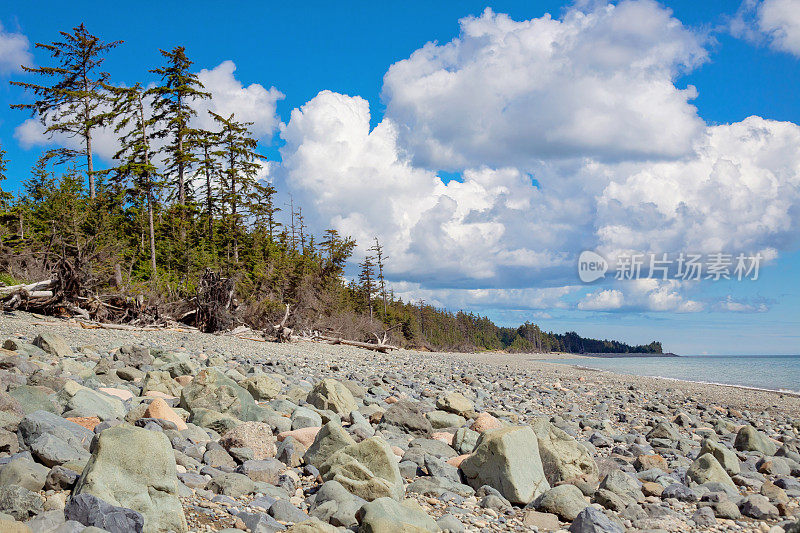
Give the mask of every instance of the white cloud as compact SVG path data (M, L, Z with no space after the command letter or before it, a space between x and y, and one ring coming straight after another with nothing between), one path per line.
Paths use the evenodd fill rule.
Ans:
M389 272L456 285L463 279L487 279L495 277L502 268L537 270L566 265L567 258L561 252L553 252L558 224L567 225L566 215L544 216L551 210L544 205L564 205L542 195L527 176L516 169L471 169L464 173L463 182L451 181L446 185L432 172L412 165L402 154L397 142L398 133L394 122L386 118L370 132L368 103L360 98L324 91L299 109L295 109L281 132L286 144L281 150L286 181L301 204L313 210L321 225L330 225L366 244L376 235L382 240L390 257Z
M389 285L394 291L395 297L399 297L408 302L418 302L422 300L428 305L458 309L475 309L491 307L497 309L531 310L554 309L566 309L569 304L563 299L580 288L576 286L553 287L547 288L504 289L425 289L419 283L397 282Z
M797 228L800 221L800 127L792 123L766 120L759 117L750 117L739 123L710 127L696 143L693 156L675 161L618 166L602 170L615 175L597 199L597 235L603 249L609 258L622 250L665 252L763 252L766 259L774 258L777 250L789 250L798 240Z
M13 73L22 71L21 65L30 66L33 64L33 58L30 52L30 44L28 38L23 34L10 32L4 29L0 22L0 74Z
M386 114L396 122L414 160L430 168L457 169L483 165L528 167L543 158L592 157L605 160L678 156L690 151L692 140L702 132L703 123L689 102L697 94L692 86L681 91L672 82L681 71L690 70L707 59L702 37L686 29L668 10L651 0L640 0L600 6L586 12L572 8L558 21L549 16L518 22L487 9L481 17L461 19L461 36L441 46L431 42L390 68L384 79L383 95L387 106Z
M762 302L750 302L738 300L731 295L727 295L725 299L717 303L714 307L715 310L725 312L751 313L762 312L766 312L770 309L767 304Z
M733 34L755 42L766 41L773 49L789 53L800 57L800 0L745 0L731 23L731 29Z
M198 101L196 106L197 112L196 122L198 126L208 129L215 129L215 124L207 112L209 110L226 117L233 113L238 121L254 122L250 130L258 138L268 140L281 123L276 111L277 102L285 97L275 86L268 89L259 84L252 84L246 87L235 77L236 66L233 61L227 60L211 70L203 69L198 74L198 78L212 95L212 99Z
M607 289L593 292L586 295L578 302L578 309L590 311L605 310L615 310L621 308L624 303L624 295L622 291L615 289Z
M584 296L578 303L578 309L588 311L617 311L622 310L689 313L702 311L705 307L701 302L689 299L685 296L686 284L676 280L639 279L623 282L618 289L599 289Z

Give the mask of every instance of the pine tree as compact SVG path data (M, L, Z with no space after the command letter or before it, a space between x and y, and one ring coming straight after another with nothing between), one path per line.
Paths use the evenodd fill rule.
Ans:
M8 161L6 157L6 152L0 143L0 184L7 179L7 174ZM0 210L6 210L8 206L8 202L13 199L13 196L9 193L3 190L0 185Z
M214 233L213 227L214 215L217 210L216 204L218 197L218 181L223 168L214 156L220 141L219 134L211 131L198 130L194 132L193 141L199 148L201 152L199 166L199 171L204 179L203 195L204 201L204 215L206 219L206 240L213 245Z
M361 269L359 275L359 280L362 292L369 311L370 320L373 318L373 310L372 299L375 293L374 278L375 280L374 265L374 258L368 254L359 265Z
M93 162L92 134L95 129L108 123L111 118L107 108L108 96L104 89L109 73L98 71L108 51L119 45L122 41L104 42L87 31L82 23L70 33L62 31L63 40L50 43L36 43L36 47L48 51L57 64L39 68L23 66L25 72L44 76L51 83L43 85L14 81L10 83L32 91L39 99L31 104L14 104L11 108L31 110L32 115L38 115L48 134L60 133L68 136L81 138L83 145L81 150L59 148L53 151L63 162L78 156L84 156L86 160L86 172L89 184L90 198L94 199L96 194L95 177Z
M181 221L181 242L186 242L186 215L185 211L187 196L186 172L196 160L193 150L195 146L192 142L194 130L190 127L190 119L197 114L192 107L193 102L211 97L210 93L203 91L204 87L196 75L189 70L193 62L188 59L184 47L180 46L170 51L159 50L166 61L166 66L150 71L161 76L161 85L148 90L148 94L154 96L154 121L160 126L155 132L156 137L169 139L163 150L168 162L164 174L174 176Z
M151 279L155 280L157 275L154 211L155 199L159 185L158 172L152 161L151 141L152 133L147 129L153 125L153 119L146 115L144 103L145 92L139 83L130 88L109 88L115 96L114 114L117 118L115 132L120 133L120 149L113 157L121 163L113 170L121 181L130 181L129 193L133 198L142 197L146 206L148 217L149 246L151 270Z
M274 205L274 197L278 192L271 183L262 183L256 182L254 185L254 194L255 202L252 209L257 222L265 227L269 243L274 243L277 232L281 225L276 218L277 213L282 210Z
M230 210L229 223L229 228L233 251L233 263L239 263L239 253L238 244L243 222L242 213L238 210L244 203L245 207L253 201L251 196L256 175L261 166L258 161L264 157L255 152L257 141L252 137L248 128L253 123L247 122L237 122L233 114L225 118L213 112L208 112L220 127L219 140L220 149L216 153L225 161L226 167L223 172L224 182L226 191L223 196Z
M383 254L383 248L376 235L374 238L375 244L369 249L375 253L375 257L377 269L378 285L383 304L383 316L386 317L387 309L387 296L385 287L384 270L384 262L386 258Z

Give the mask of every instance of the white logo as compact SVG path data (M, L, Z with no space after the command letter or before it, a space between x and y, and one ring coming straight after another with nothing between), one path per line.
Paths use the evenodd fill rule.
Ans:
M578 266L578 272L580 280L585 283L590 283L605 276L605 274L608 269L608 264L605 258L595 252L586 250L582 252L579 257Z

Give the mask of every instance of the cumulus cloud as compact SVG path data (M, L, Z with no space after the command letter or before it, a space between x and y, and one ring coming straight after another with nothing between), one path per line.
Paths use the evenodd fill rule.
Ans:
M446 285L458 284L465 279L488 279L496 277L501 269L545 270L565 265L568 257L555 251L554 232L559 232L558 224L568 225L565 216L545 216L558 202L544 196L527 175L516 169L491 169L484 167L464 172L463 181L450 181L447 185L433 172L414 166L404 157L398 144L397 125L390 119L385 119L371 131L368 102L360 98L323 91L308 103L292 112L290 121L281 130L286 144L281 150L285 179L302 205L311 207L322 225L328 224L363 243L372 241L373 236L379 236L392 259L388 273L403 273L411 278Z
M744 0L736 16L732 21L731 26L733 34L753 41L766 41L773 49L791 54L800 57L800 1L796 0Z
M685 28L668 10L651 0L640 0L597 6L590 10L570 9L559 21L548 16L520 22L487 9L482 16L462 19L460 36L447 44L429 43L406 59L391 66L384 79L383 95L387 106L386 114L395 121L415 161L430 168L457 170L477 165L527 167L543 158L590 157L605 160L678 156L689 152L692 140L702 132L703 124L690 102L696 95L695 88L677 89L673 82L679 73L693 69L707 59L702 36Z
M252 122L251 131L258 138L268 140L277 129L280 122L276 112L277 102L285 97L275 86L268 89L255 83L245 87L235 76L236 65L233 61L227 60L211 70L203 69L198 74L198 78L212 95L212 99L199 101L197 105L196 125L208 129L215 129L214 122L207 112L209 110L226 117L234 113L238 120Z
M692 156L676 161L619 166L602 170L615 175L597 199L597 234L601 246L610 257L622 250L665 252L761 252L765 259L775 258L776 250L790 249L798 240L797 227L800 222L800 127L792 123L767 120L759 117L750 117L739 123L709 127L695 145Z
M33 58L30 52L30 43L27 37L23 34L10 32L4 29L0 22L0 74L14 73L22 71L21 65L29 66L33 64Z
M585 295L578 303L578 309L588 311L619 311L623 310L688 313L701 311L706 307L700 302L689 298L684 294L687 287L685 283L677 280L638 279L625 282L618 289L600 289Z

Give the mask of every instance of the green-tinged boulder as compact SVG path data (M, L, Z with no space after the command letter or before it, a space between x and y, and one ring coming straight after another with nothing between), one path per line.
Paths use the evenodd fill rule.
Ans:
M328 410L340 415L350 415L348 414L358 408L352 394L346 386L337 380L328 378L316 384L312 390L308 395L307 401L312 405L319 409Z
M4 486L11 485L17 485L32 491L39 491L43 489L49 470L50 469L24 457L18 457L4 465L0 471L0 485Z
M680 434L674 425L669 422L659 422L646 436L647 440L660 439L671 441L676 441L680 440Z
M575 519L581 511L589 505L580 489L570 484L564 484L552 488L539 497L536 501L536 509L557 515L566 521L571 521Z
M688 469L686 473L687 478L695 483L700 484L711 482L716 482L735 487L735 485L729 475L717 460L711 453L705 453L697 458Z
M238 383L243 387L252 395L255 400L260 401L269 401L274 399L280 394L282 386L280 382L272 378L265 374L260 374L249 377Z
M474 403L460 393L456 392L446 392L439 396L436 401L436 405L437 409L458 415L465 418L471 418L475 416Z
M521 427L517 426L488 431L482 435L473 454L464 460L460 467L469 485L476 489L483 485L488 485L496 489L507 499L513 503L527 504L551 487L544 474L536 436L531 427L527 426Z
M460 428L466 424L466 419L460 415L440 410L437 410L426 413L426 417L430 420L433 429L452 428L450 427Z
M583 476L593 479L598 477L599 471L595 461L587 449L564 431L556 427L545 418L538 418L532 422L531 426L536 434L539 452L546 478L551 485L564 481Z
M313 442L304 455L303 458L306 464L310 464L318 468L332 455L339 450L348 446L355 444L355 440L343 429L341 425L334 422L329 422L323 426L317 434Z
M211 429L220 434L223 434L242 423L242 421L233 416L210 409L196 408L191 413L190 422L200 427Z
M96 416L103 420L107 420L116 418L123 419L127 411L122 401L116 397L93 390L78 384L72 380L68 380L58 394L58 401L64 406L65 416L78 417L87 417Z
M45 332L38 335L33 341L33 345L43 350L49 354L59 357L69 357L74 356L72 349L60 335L49 332Z
M735 439L734 444L735 449L742 451L756 451L768 456L773 456L777 451L777 446L765 435L749 425L744 425L738 432Z
M460 454L467 454L472 452L477 445L480 435L479 433L468 428L462 427L457 430L454 435L452 447Z
M94 444L91 457L73 491L73 495L85 493L93 495L113 505L132 509L142 514L145 520L145 531L163 533L189 531L178 494L178 485L175 458L170 442L164 433L138 428L123 424L105 430L99 434Z
M35 386L23 385L10 390L8 393L10 397L17 401L22 410L25 415L41 410L47 411L56 414L61 414L61 408L54 401L55 394L53 390L42 386Z
M311 517L310 519L295 524L289 527L286 531L286 533L339 533L339 529L331 525L326 523L315 517Z
M147 372L143 382L142 391L143 395L149 392L157 392L175 397L180 396L182 388L180 384L174 380L172 375L167 370L155 370Z
M333 453L319 468L320 473L325 481L334 480L338 482L353 494L369 501L384 497L399 499L403 493L403 484L399 469L397 460L388 444L381 437L373 437L364 440L359 443L347 446Z
M363 505L357 515L360 522L359 533L414 533L437 532L441 530L432 517L425 513L423 509L414 500L406 500L402 503L390 498L380 498Z
M192 381L182 389L180 397L180 406L190 412L199 408L213 410L224 414L228 414L244 421L257 420L258 414L257 406L251 394L231 379L215 368L207 368L198 373Z
M712 454L729 475L733 476L739 474L741 471L740 463L736 454L721 443L713 441L709 439L703 439L701 445L700 456L708 453Z

